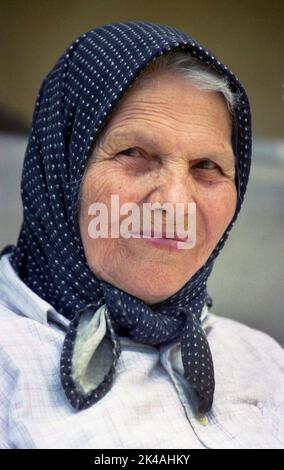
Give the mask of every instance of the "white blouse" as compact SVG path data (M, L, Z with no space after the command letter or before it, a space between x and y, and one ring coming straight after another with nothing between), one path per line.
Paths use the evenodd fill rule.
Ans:
M179 343L175 341L165 346L155 346L142 344L127 337L120 337L122 353L119 359L111 389L101 400L87 409L80 411L73 409L66 398L60 382L60 355L65 334L69 321L30 289L17 275L9 261L10 253L5 253L0 260L0 449L56 449L61 448L74 449L140 449L257 448L284 449L284 350L274 339L267 334L230 319L218 316L204 308L202 314L202 325L207 335L214 362L216 386L212 411L205 416L194 414L194 396L188 384L183 378L183 368Z

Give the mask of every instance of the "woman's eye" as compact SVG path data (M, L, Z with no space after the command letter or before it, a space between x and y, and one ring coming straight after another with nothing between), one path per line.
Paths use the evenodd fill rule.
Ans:
M125 149L119 153L127 156L134 157L138 155L140 155L140 153L137 149L133 148L127 148L129 149Z
M208 160L203 160L198 163L197 164L196 166L202 165L201 166L200 168L210 170L219 169L218 165L217 165L213 162L211 160L207 159Z

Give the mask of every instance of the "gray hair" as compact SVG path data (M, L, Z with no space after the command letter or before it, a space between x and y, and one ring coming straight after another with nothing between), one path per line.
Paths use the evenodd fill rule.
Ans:
M142 72L140 76L143 79L148 78L156 72L170 70L176 73L182 77L188 80L199 90L216 92L220 93L224 96L228 109L233 116L235 108L238 103L238 96L230 88L228 80L222 76L210 65L206 65L198 59L188 53L180 51L169 51L159 56L151 61Z

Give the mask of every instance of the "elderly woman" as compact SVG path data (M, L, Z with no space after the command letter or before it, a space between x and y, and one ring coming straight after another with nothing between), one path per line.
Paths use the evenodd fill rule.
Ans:
M248 97L237 77L209 51L186 34L168 26L141 22L125 22L105 25L82 35L66 50L44 81L37 98L22 174L23 222L17 243L3 249L0 261L1 369L0 389L1 397L0 446L6 448L284 448L284 352L278 343L266 334L211 312L212 300L207 292L207 280L242 206L249 176L251 152L251 119ZM89 227L96 227L97 203L103 205L108 215L114 213L113 196L119 201L119 209L125 204L138 208L138 218L144 227L144 206L150 207L150 215L160 214L161 237L157 235L151 222L149 231L130 229L130 236L113 236L110 230L115 221L121 227L129 215L128 210L116 212L116 220L104 219L107 236L95 236ZM183 221L196 230L182 237L176 226L170 236L166 233L169 207L178 208L177 203L184 206Z

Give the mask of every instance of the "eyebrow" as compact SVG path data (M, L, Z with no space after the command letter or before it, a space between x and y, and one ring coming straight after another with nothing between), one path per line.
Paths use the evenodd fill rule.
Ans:
M156 137L152 134L144 130L142 131L138 129L128 129L130 130L117 131L113 131L113 134L106 135L104 140L108 142L111 138L117 146L117 141L122 141L121 144L129 142L140 142L147 146L152 148L156 153L160 153L159 150L160 144L156 142ZM235 159L233 150L231 147L231 151L224 150L222 147L215 146L214 150L209 150L202 153L202 156L196 157L195 156L194 160L198 160L206 158L215 158L222 162L225 166L229 163L235 163Z

